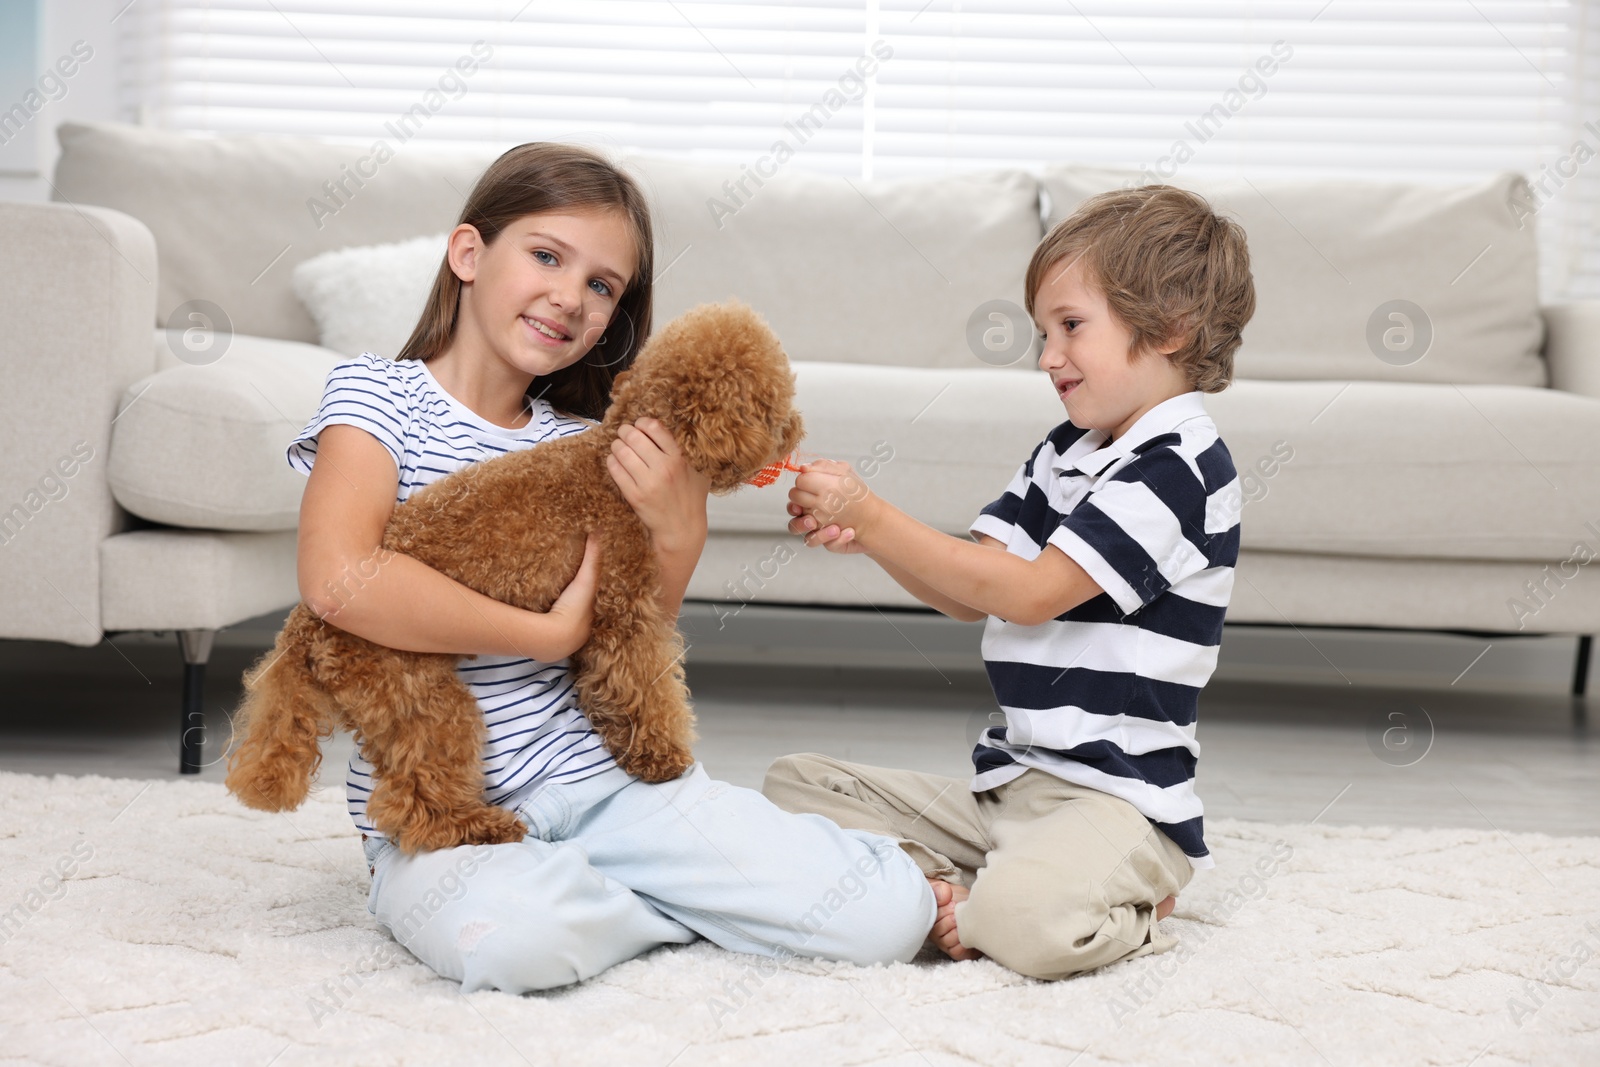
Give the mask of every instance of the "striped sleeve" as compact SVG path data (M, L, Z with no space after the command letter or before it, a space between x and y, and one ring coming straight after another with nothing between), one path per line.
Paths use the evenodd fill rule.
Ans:
M1206 528L1207 491L1196 471L1173 446L1159 446L1136 456L1064 517L1048 540L1080 565L1127 615L1133 613L1163 594L1173 585L1210 566Z
M309 476L316 455L318 434L327 426L335 424L353 425L366 431L378 440L390 454L398 472L404 469L405 447L404 441L410 405L391 361L365 352L360 356L337 363L328 374L320 406L314 417L287 448L286 457L292 469Z
M1000 497L983 508L969 528L970 533L974 535L985 534L995 538L1004 544L1009 543L1010 536L1033 478L1034 465L1038 460L1041 452L1049 442L1045 441L1037 445L1028 459L1020 467Z

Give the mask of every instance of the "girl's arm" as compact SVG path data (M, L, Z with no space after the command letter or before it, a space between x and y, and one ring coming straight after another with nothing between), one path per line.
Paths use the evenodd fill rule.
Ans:
M846 531L838 539L855 542L878 562L896 567L933 591L972 609L1023 625L1043 623L1103 592L1082 567L1052 544L1031 561L985 545L947 535L921 523L870 492L848 465L825 460L806 465L789 497L825 528L807 535L808 544L825 543L830 525Z
M706 543L707 531L706 501L711 480L688 465L666 425L652 417L621 426L607 461L608 469L624 496L649 531L661 572L661 603L670 618L677 619L689 581Z
M399 476L389 452L364 429L337 423L322 430L301 506L297 551L298 586L305 604L331 624L381 645L402 650L458 654L520 655L547 662L561 660L582 646L591 626L598 553L590 546L577 576L547 613L528 612L485 596L411 557L380 548L382 535L395 504Z

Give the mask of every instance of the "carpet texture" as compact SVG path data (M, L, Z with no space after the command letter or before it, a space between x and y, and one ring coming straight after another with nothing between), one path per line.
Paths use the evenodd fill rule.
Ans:
M519 997L486 991L465 997L378 931L365 908L368 873L338 790L324 791L289 816L247 812L217 784L0 774L0 1063L85 1064L615 1064L686 1067L697 1064L1041 1064L1258 1064L1399 1065L1600 1064L1600 838L1557 838L1536 834L1208 821L1217 869L1198 873L1164 926L1181 940L1176 949L1052 985L1022 978L986 960L959 964L925 955L911 964L869 968L818 962L784 963L726 953L704 942L654 951L572 989Z

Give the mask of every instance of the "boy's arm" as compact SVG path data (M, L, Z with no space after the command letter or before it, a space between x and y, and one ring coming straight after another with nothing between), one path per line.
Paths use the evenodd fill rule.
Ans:
M988 617L985 613L942 594L892 562L869 554L871 559L905 590L920 601L947 616L965 622L979 621ZM854 531L841 531L836 524L820 529L816 519L793 502L788 507L794 517L787 526L791 533L806 537L807 544L812 546L821 545L835 552L849 553L862 551L859 546L852 548ZM1001 542L987 535L980 535L978 543L990 547L1003 547ZM815 537L806 536L815 532Z
M1032 562L989 545L955 538L925 525L870 492L848 465L824 460L809 464L798 478L790 498L813 516L822 527L833 525L845 531L838 539L852 541L894 575L893 568L957 605L1023 625L1043 623L1103 592L1083 568L1053 545L1047 547ZM822 543L828 539L814 532L806 537L809 544Z
M923 603L954 619L965 622L971 622L987 619L987 613L946 595L919 579L913 574L888 559L869 552L869 556L903 588ZM1001 544L996 540L983 535L985 547Z

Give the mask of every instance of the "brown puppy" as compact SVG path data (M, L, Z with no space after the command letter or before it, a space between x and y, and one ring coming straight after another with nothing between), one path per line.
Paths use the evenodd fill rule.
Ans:
M692 764L693 720L683 676L681 636L659 604L659 571L648 533L608 473L604 462L621 424L650 416L669 427L691 467L710 477L712 492L728 493L795 448L804 431L793 407L793 375L778 340L755 312L740 305L703 305L667 324L614 382L612 402L598 428L471 465L423 488L393 511L381 549L406 554L495 599L532 611L547 611L577 571L590 530L599 537L600 569L591 637L571 659L577 702L622 768L650 783L676 778ZM479 707L455 672L460 656L393 650L329 625L301 603L291 613L273 648L248 671L236 729L244 738L229 758L228 788L244 805L274 812L302 804L321 760L318 740L342 728L355 732L377 780L366 810L374 825L406 852L523 839L525 827L512 811L486 803L480 759L486 731Z

